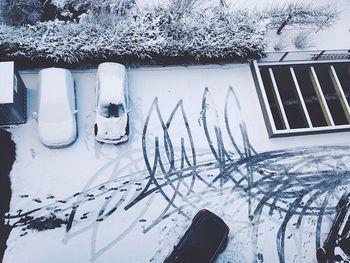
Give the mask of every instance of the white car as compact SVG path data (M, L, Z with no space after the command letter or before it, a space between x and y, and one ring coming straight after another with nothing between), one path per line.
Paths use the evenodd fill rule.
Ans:
M121 64L108 62L99 65L97 70L96 93L96 114L94 130L96 140L100 142L117 144L128 140L129 133L128 104L128 80L125 66Z
M58 68L48 68L40 71L39 76L38 103L38 111L33 113L33 116L37 119L39 136L42 144L50 148L59 148L68 146L76 140L77 136L77 114L74 84L74 80L69 70Z

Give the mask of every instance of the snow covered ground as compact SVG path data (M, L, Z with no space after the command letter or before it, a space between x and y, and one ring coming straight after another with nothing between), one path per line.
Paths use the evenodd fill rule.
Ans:
M26 124L11 129L17 148L17 159L11 173L13 196L11 202L10 223L18 226L10 233L4 263L79 262L162 262L189 225L190 220L199 209L206 207L222 217L231 229L228 246L217 262L291 262L315 262L315 251L322 221L322 233L327 233L331 219L322 203L328 197L330 206L335 203L339 195L335 190L339 186L330 183L332 176L342 176L349 171L349 154L350 132L269 139L248 63L221 66L165 67L128 69L132 110L130 114L131 126L131 136L127 143L116 146L96 143L93 132L94 116L94 96L95 70L73 71L77 89L78 118L79 134L78 140L69 148L56 150L49 149L40 144L34 119L30 117ZM37 79L37 70L20 72L28 89L28 112L36 111Z
M268 10L274 7L286 5L288 3L298 3L302 5L318 6L321 5L333 5L340 13L339 18L331 28L323 28L319 31L317 28L293 27L287 27L283 30L281 35L278 36L275 31L269 33L269 38L267 51L275 51L275 47L279 48L282 51L298 50L293 43L293 39L303 31L307 36L307 45L303 48L308 50L329 49L348 49L350 44L350 0L339 0L335 1L327 0L258 0L225 0L229 7L233 9L264 10ZM166 3L170 1L148 0L138 0L137 2L140 7ZM204 6L213 6L218 4L220 0L204 0L199 1Z
M51 150L40 144L35 121L31 116L26 124L10 129L17 144L17 158L11 173L13 196L11 202L10 223L18 225L11 233L4 259L4 263L79 262L162 262L189 225L190 220L199 209L206 207L222 217L231 229L228 246L217 262L315 262L315 250L320 240L324 239L332 219L329 208L337 201L339 185L331 183L337 177L344 185L349 171L350 132L269 139L249 66L245 64L232 64L224 66L158 67L129 69L131 112L131 136L127 143L116 146L96 144L93 132L94 116L94 87L96 70L73 71L77 90L79 138L70 148ZM350 1L340 0L336 2L342 13L339 22L328 30L310 33L313 45L311 49L326 49L349 48L350 38ZM20 72L28 89L28 113L36 110L38 69ZM269 45L270 51L280 40L284 49L294 49L290 42L298 30L285 28L281 36L271 35ZM257 1L232 0L231 5L262 8L280 1L275 0ZM328 200L329 207L323 205L323 200ZM326 0L321 0L316 3L330 3ZM149 0L138 0L146 5Z
M303 31L307 36L307 45L302 49L311 50L336 49L348 49L350 44L350 1L346 0L331 1L327 0L308 0L304 1L294 1L297 2L301 2L305 4L318 5L324 5L331 4L340 12L338 20L329 28L322 28L319 30L314 28L296 27L286 27L285 31L284 29L279 37L274 31L269 34L270 41L269 42L267 51L273 51L276 46L281 48L283 50L289 51L294 50L298 50L293 43L293 39ZM282 4L287 1L264 0L264 1L258 1L260 8L264 8L264 2L266 3L266 6L272 6L275 4ZM237 1L239 2L243 4L243 1ZM253 0L249 1L251 2L256 2ZM245 0L245 3L250 2Z
M319 30L314 28L296 27L287 27L283 30L281 35L278 36L275 31L269 33L267 51L275 51L275 47L288 51L298 50L293 43L293 39L301 32L307 33L307 44L303 49L311 50L334 49L348 49L350 44L350 1L346 0L331 1L329 0L307 0L303 1L297 0L258 0L260 1L252 0L225 0L232 8L243 8L261 10L272 8L275 6L282 6L288 3L298 3L313 6L332 4L340 13L339 18L330 28L322 28Z

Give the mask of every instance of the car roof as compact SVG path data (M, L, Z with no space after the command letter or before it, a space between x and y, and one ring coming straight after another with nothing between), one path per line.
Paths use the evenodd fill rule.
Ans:
M121 64L109 62L107 62L99 65L97 73L98 78L100 86L100 103L105 104L111 103L118 104L123 102L125 94L124 93L124 88L125 80L127 76L125 67Z
M47 103L51 101L67 101L68 97L68 89L71 85L72 81L71 74L68 70L60 68L47 68L49 69L44 69L40 71L39 76L40 89L41 97L44 97ZM66 87L64 89L61 87Z
M122 80L124 80L124 79L126 75L126 69L124 65L117 63L110 62L107 62L99 64L97 71L98 76L101 77L106 75L115 77L116 79L118 78Z

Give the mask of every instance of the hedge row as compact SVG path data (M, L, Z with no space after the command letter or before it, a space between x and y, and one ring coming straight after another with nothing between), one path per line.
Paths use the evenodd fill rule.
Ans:
M0 57L21 59L42 60L75 64L82 61L107 58L128 56L143 59L151 59L159 56L166 57L181 57L197 59L234 58L244 60L261 56L266 45L265 38L266 24L256 16L244 11L230 11L224 8L217 7L212 9L198 10L181 14L171 12L166 8L159 8L152 10L137 10L126 14L121 18L113 17L111 13L108 17L82 17L79 22L67 22L57 20L37 23L31 26L19 27L0 25Z

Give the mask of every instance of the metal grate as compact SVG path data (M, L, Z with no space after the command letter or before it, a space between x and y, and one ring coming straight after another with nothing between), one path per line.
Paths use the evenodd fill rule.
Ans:
M334 131L346 130L350 130L350 60L346 59L342 60L326 61L323 59L326 54L322 51L315 55L313 60L322 60L316 62L306 61L295 63L281 63L279 60L274 63L263 63L253 62L252 67L258 90L259 98L262 106L270 137L287 135Z

